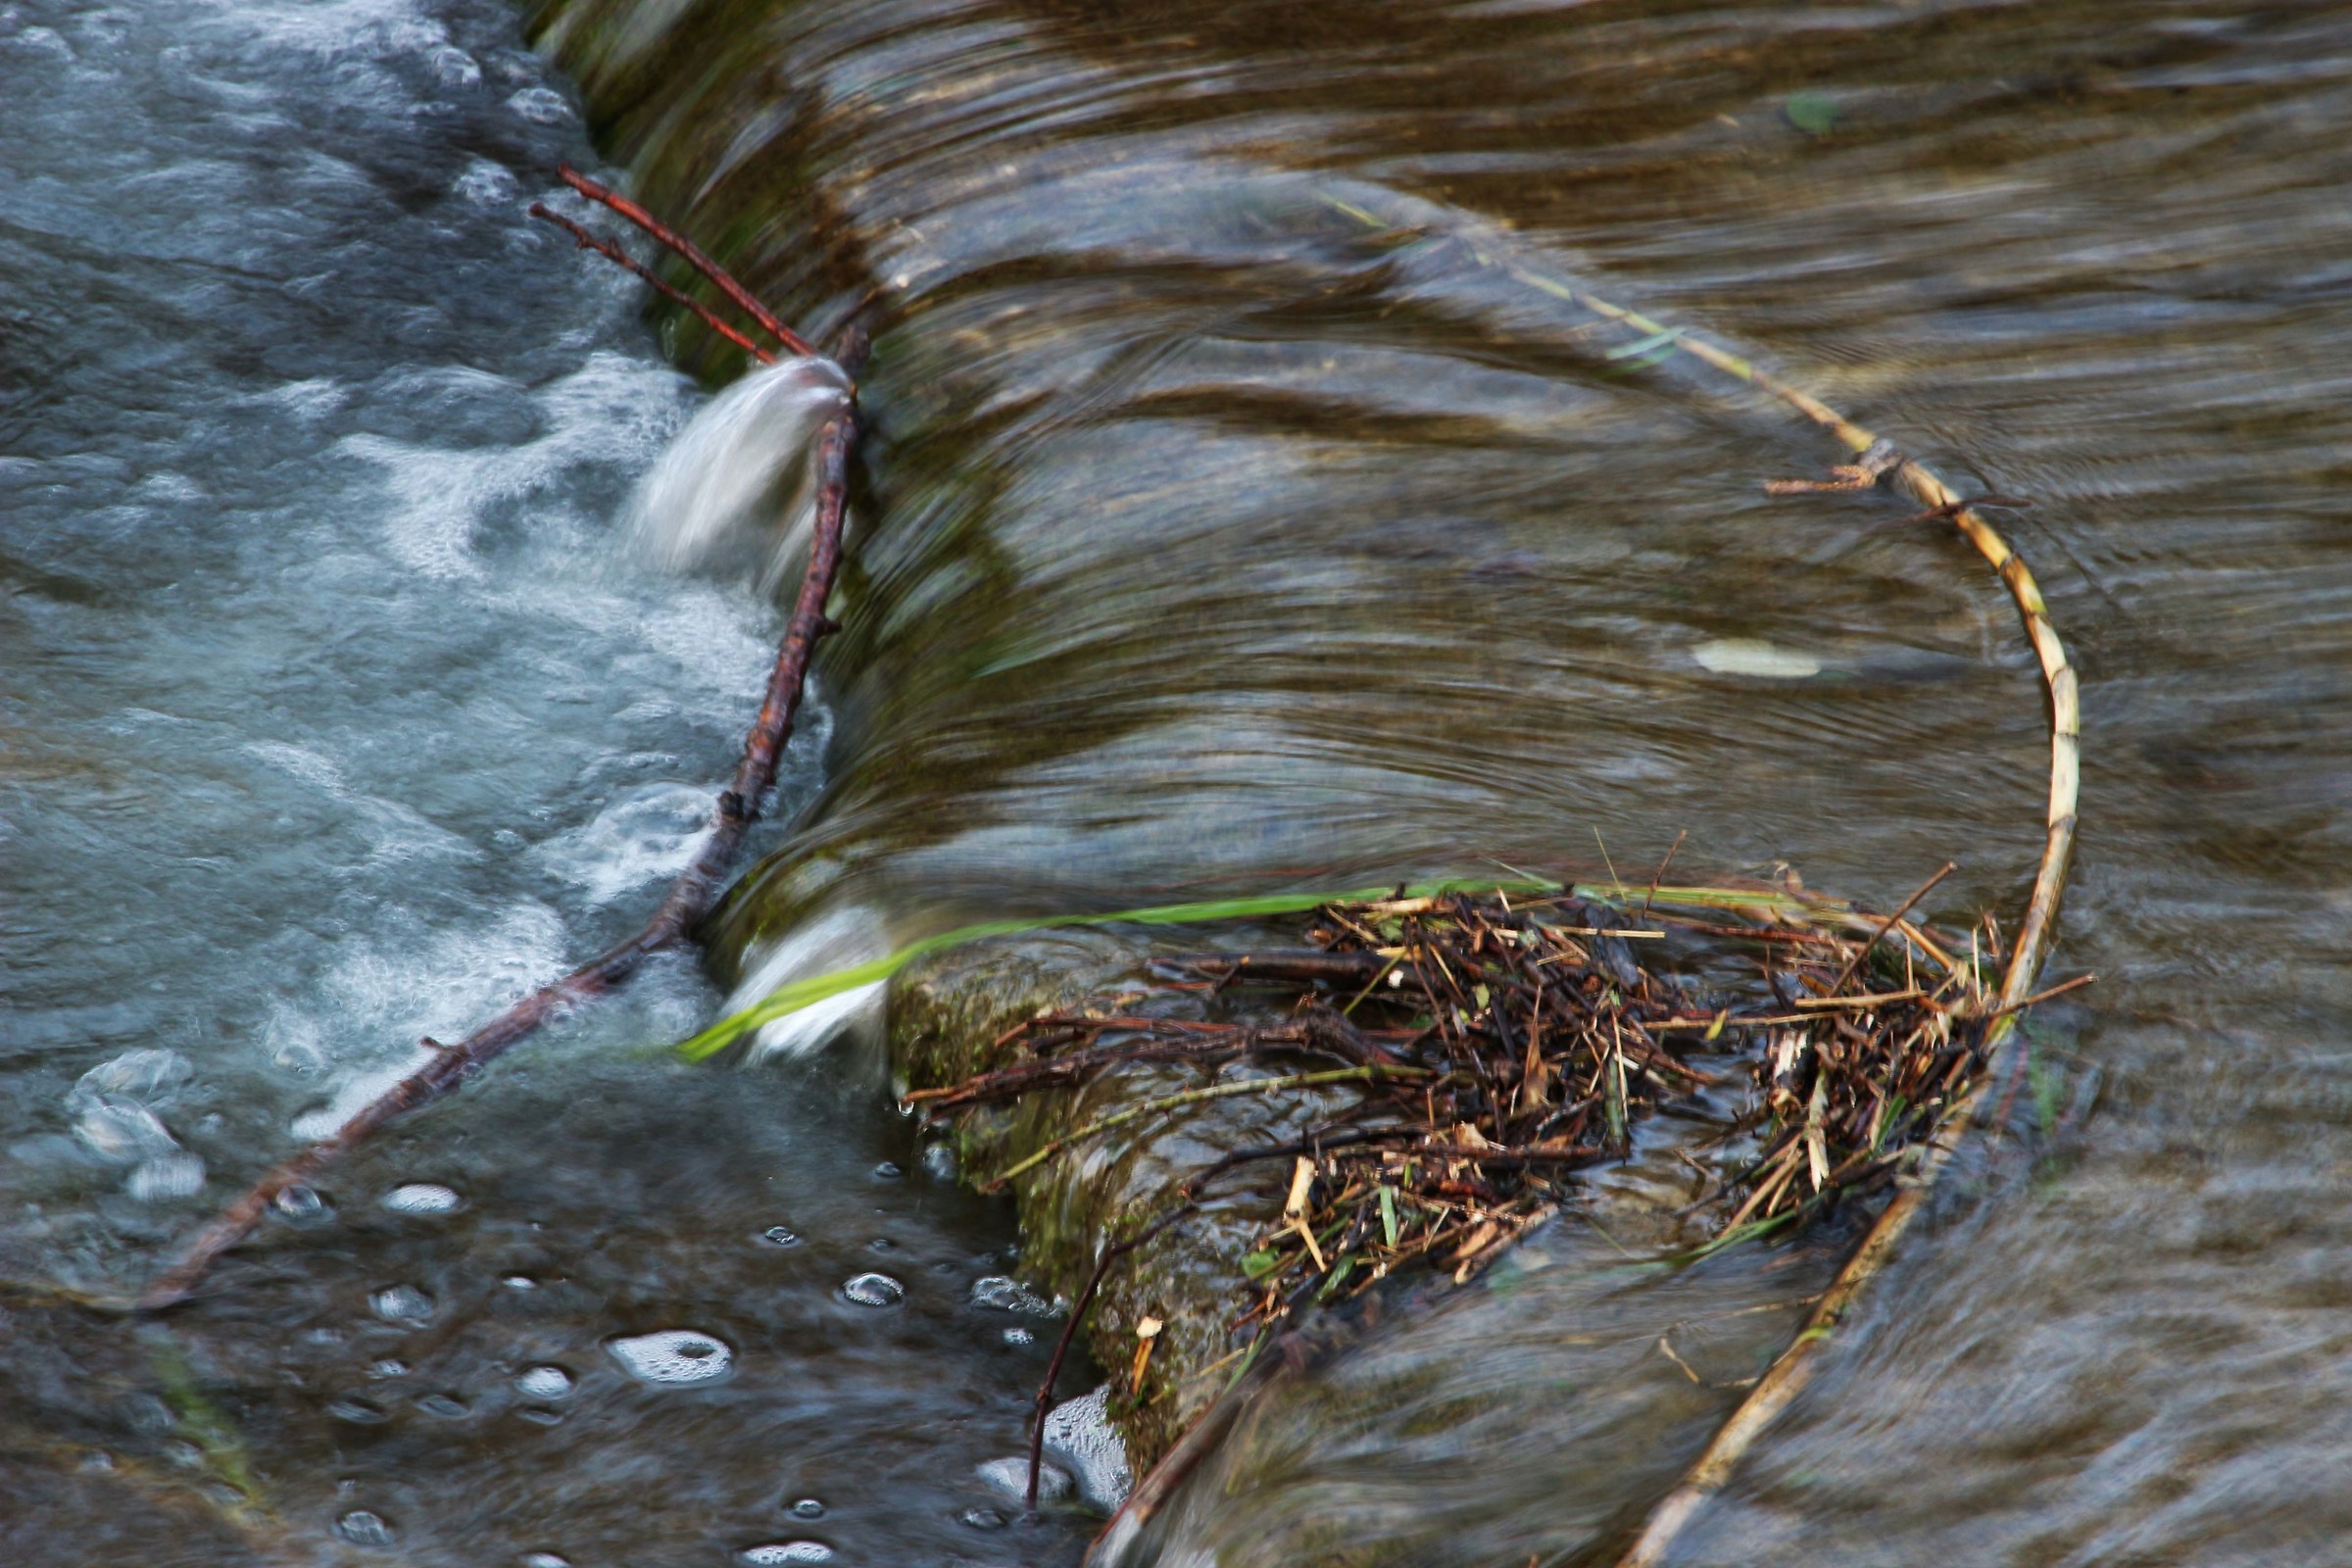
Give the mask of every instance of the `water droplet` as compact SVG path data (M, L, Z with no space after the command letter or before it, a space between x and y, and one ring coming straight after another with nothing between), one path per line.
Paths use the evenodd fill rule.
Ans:
M464 1401L447 1394L436 1393L420 1396L416 1401L416 1407L425 1414L436 1419L451 1420L462 1418L466 1414L468 1408Z
M957 1517L960 1522L972 1528L982 1530L994 1530L1003 1528L1006 1522L1005 1516L995 1509L983 1508L967 1509Z
M689 1386L711 1382L726 1376L732 1367L732 1351L724 1343L708 1334L689 1330L667 1330L611 1341L607 1348L630 1374L648 1383L666 1386Z
M762 1232L762 1240L779 1248L790 1248L800 1245L802 1238L784 1225L776 1225Z
M440 1214L454 1211L462 1205L462 1199L453 1189L433 1183L411 1183L394 1188L382 1200L383 1206L395 1212L417 1215Z
M383 1547L393 1544L394 1533L389 1521L371 1511L363 1509L350 1511L340 1518L335 1526L337 1534L350 1543L361 1546Z
M854 1303L871 1307L889 1307L900 1303L905 1298L905 1286L888 1276L869 1272L853 1277L843 1286L843 1295Z
M532 1398L551 1399L564 1397L571 1392L574 1381L563 1367L549 1364L528 1367L515 1378L515 1388L524 1396Z
M295 1184L282 1189L272 1200L272 1207L281 1217L298 1224L319 1223L331 1217L332 1209L316 1190L304 1184Z
M823 1516L826 1510L821 1500L811 1497L796 1500L791 1506L791 1511L795 1516L806 1519L815 1519Z
M893 1181L903 1178L905 1172L897 1163L885 1160L879 1163L873 1168L872 1175L876 1180Z
M1053 1315L1052 1305L1015 1280L1005 1276L986 1276L975 1282L970 1292L970 1302L974 1307L1046 1315Z
M432 1298L417 1288L407 1285L395 1285L376 1292L370 1298L372 1307L377 1316L389 1322L412 1323L427 1323L435 1312L435 1303Z
M326 1408L329 1415L337 1420L360 1425L377 1425L389 1420L389 1412L371 1399L356 1395L348 1395L331 1401Z
M1019 1348L1035 1344L1035 1335L1025 1327L1014 1326L1004 1329L1002 1336L1003 1344Z
M1015 1501L1025 1503L1030 1464L1025 1455L989 1461L977 1467L977 1473L988 1486ZM1040 1463L1038 1500L1045 1503L1060 1500L1070 1494L1073 1485L1070 1473L1052 1463Z
M772 1568L777 1565L833 1561L835 1554L831 1547L817 1542L804 1540L763 1544L745 1548L737 1554L740 1561L755 1568Z

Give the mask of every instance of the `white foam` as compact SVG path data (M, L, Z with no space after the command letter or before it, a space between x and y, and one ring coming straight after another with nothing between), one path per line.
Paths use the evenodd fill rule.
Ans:
M514 1387L527 1397L543 1399L563 1398L572 1391L574 1381L564 1368L549 1363L527 1368L515 1378Z
M791 357L741 378L705 406L638 486L631 508L633 531L651 556L673 569L752 569L764 588L780 581L800 550L813 503L811 443L822 424L849 402L848 380L829 360Z
M1089 1505L1105 1512L1115 1512L1133 1492L1134 1478L1124 1444L1107 1416L1108 1383L1083 1397L1063 1402L1048 1414L1044 1426L1044 1447L1072 1470L1082 1497Z
M1816 658L1755 639L1719 639L1697 644L1691 651L1693 660L1710 672L1758 678L1799 680L1820 675L1823 666Z
M592 904L605 905L654 880L672 878L683 870L712 831L715 792L711 786L675 783L653 784L628 791L609 800L593 820L541 844L533 854L558 874L585 890Z
M709 1334L690 1330L665 1330L609 1341L607 1348L625 1370L642 1381L665 1387L683 1387L711 1383L727 1376L732 1369L733 1351L725 1343Z
M762 1544L745 1548L738 1553L739 1560L753 1568L776 1568L780 1565L832 1561L835 1556L833 1549L820 1543L804 1540Z
M986 1462L977 1467L977 1473L988 1486L1016 1502L1026 1501L1029 1465L1026 1456L1002 1458ZM1040 1462L1038 1498L1041 1503L1057 1501L1069 1494L1074 1482L1068 1472L1054 1464Z
M971 1305L983 1308L1052 1316L1054 1310L1052 1304L1013 1279L1003 1276L989 1276L976 1281L970 1292Z
M453 1212L462 1205L460 1194L443 1185L428 1183L410 1183L395 1188L382 1199L383 1206L395 1212L421 1215Z

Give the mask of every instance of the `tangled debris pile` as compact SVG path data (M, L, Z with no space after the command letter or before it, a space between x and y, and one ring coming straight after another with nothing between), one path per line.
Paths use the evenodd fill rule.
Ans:
M1020 1023L997 1044L1019 1059L956 1085L907 1097L929 1115L1078 1085L1126 1066L1190 1062L1210 1076L1200 1086L1149 1100L1067 1132L994 1176L994 1187L1066 1151L1210 1099L1352 1082L1364 1086L1357 1103L1293 1143L1236 1151L1189 1175L1177 1197L1188 1207L1210 1183L1244 1166L1287 1165L1283 1203L1245 1261L1247 1305L1232 1327L1269 1326L1308 1299L1351 1297L1405 1264L1426 1261L1463 1282L1573 1197L1574 1171L1630 1154L1641 1121L1670 1103L1715 1122L1716 1162L1693 1161L1703 1188L1693 1207L1722 1215L1714 1246L1782 1227L1889 1183L1981 1075L2000 942L1991 920L1959 938L1902 917L1927 888L1883 920L1797 890L1611 887L1514 897L1508 890L1326 905L1311 918L1305 949L1168 959L1153 980L1163 1000L1205 992L1261 1021L1153 1016L1143 992L1097 1009L1058 1009ZM1300 1056L1334 1064L1296 1071Z

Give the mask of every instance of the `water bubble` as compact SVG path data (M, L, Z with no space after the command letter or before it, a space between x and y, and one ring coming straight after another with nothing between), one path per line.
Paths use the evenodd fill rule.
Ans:
M823 1516L826 1510L821 1500L811 1497L806 1497L793 1502L790 1510L795 1516L806 1519L815 1519Z
M870 1272L854 1276L843 1287L843 1295L854 1303L876 1308L895 1306L903 1300L906 1293L904 1285L888 1276Z
M382 1206L395 1212L419 1215L449 1213L460 1207L463 1202L458 1193L446 1186L430 1183L410 1183L395 1188L382 1199Z
M737 1554L740 1561L755 1568L769 1568L773 1565L825 1562L833 1560L835 1554L831 1547L817 1542L805 1540L763 1544L745 1548Z
M428 1322L434 1314L436 1304L431 1297L417 1288L404 1284L388 1287L375 1293L370 1298L372 1307L377 1316L389 1322L416 1323Z
M304 1184L294 1184L281 1190L271 1200L272 1207L281 1217L298 1224L316 1223L332 1216L330 1207L316 1190Z
M784 1225L778 1225L769 1228L761 1233L761 1240L781 1248L791 1248L801 1244L802 1238Z
M977 1473L988 1486L1013 1500L1025 1503L1029 1477L1029 1462L1025 1455L990 1460L977 1467ZM1055 1464L1040 1462L1038 1495L1040 1503L1057 1501L1069 1495L1073 1486L1071 1474Z
M404 1377L412 1370L409 1364L397 1358L384 1358L374 1362L368 1367L368 1374L371 1379L382 1380Z
M436 1419L451 1420L462 1418L468 1413L468 1408L464 1401L447 1394L437 1393L420 1396L416 1401L416 1407L425 1414Z
M562 1413L553 1409L533 1406L521 1408L516 1412L521 1418L534 1424L551 1427L559 1423L563 1418Z
M873 1168L872 1175L876 1180L893 1181L903 1178L905 1172L897 1163L886 1160L879 1163Z
M1115 1512L1133 1490L1133 1477L1124 1444L1107 1415L1109 1385L1105 1383L1085 1396L1059 1404L1045 1418L1043 1439L1044 1446L1072 1467L1085 1501L1106 1512Z
M528 1551L517 1557L517 1568L572 1568L570 1561L559 1554L547 1551Z
M731 1370L732 1350L713 1336L691 1330L667 1330L611 1341L607 1348L629 1373L645 1382L665 1386L690 1386L720 1380Z
M529 1277L522 1275L511 1275L504 1278L501 1283L507 1288L517 1291L529 1291L537 1288L537 1282Z
M369 1398L355 1395L348 1395L331 1401L326 1408L328 1414L335 1419L357 1425L378 1425L390 1419L389 1412Z
M971 1508L956 1516L960 1522L972 1528L982 1530L994 1530L1003 1528L1007 1522L1004 1515L995 1509L983 1508Z
M869 1250L879 1251L888 1251L896 1250L898 1244L892 1239L886 1237L873 1239L869 1244Z
M514 1379L514 1387L527 1397L546 1399L563 1398L573 1389L573 1380L564 1368L549 1363L527 1368Z
M392 1545L394 1535L390 1522L370 1510L360 1509L346 1513L336 1522L336 1533L347 1541L360 1546L384 1547Z
M986 1276L975 1282L970 1292L970 1303L976 1307L1051 1316L1054 1310L1051 1304L1015 1280L1005 1276Z
M1002 1340L1005 1345L1015 1347L1025 1347L1035 1344L1035 1335L1025 1327L1013 1326L1003 1331Z

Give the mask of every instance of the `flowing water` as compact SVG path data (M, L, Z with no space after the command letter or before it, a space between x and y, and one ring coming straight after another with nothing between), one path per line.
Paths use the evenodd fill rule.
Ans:
M1835 457L1815 434L1561 299L1582 287L1753 353L1962 482L2034 500L2012 522L2085 679L2084 837L2055 971L2102 980L2037 1016L2013 1137L1976 1162L1677 1559L1692 1563L2321 1564L2352 1522L2347 985L2352 438L2352 10L2317 4L1159 4L577 0L527 19L488 2L18 4L0 10L1 405L0 870L7 900L0 1145L0 1560L698 1563L810 1541L853 1562L1074 1562L1086 1520L998 1529L981 1464L1013 1451L1052 1324L973 1299L1013 1264L1014 1220L928 1164L858 1050L694 1071L643 1052L707 1020L722 995L682 959L361 1155L164 1325L139 1328L39 1295L135 1285L210 1204L441 1035L632 926L679 863L752 708L777 624L758 559L688 574L632 535L626 497L700 397L664 356L722 376L735 363L520 216L593 134L649 196L816 331L876 301L857 527L815 729L794 745L762 869L731 908L718 957L742 992L965 920L1509 865L1676 864L1696 872L1794 863L1812 884L1888 902L1951 856L1941 911L2016 910L2039 844L2043 713L2031 657L1981 560L1885 496L1764 497ZM1609 1237L1563 1225L1519 1265L1271 1401L1167 1520L1161 1563L1569 1561L1604 1552L1709 1432L1835 1259L1817 1245L1628 1277Z

